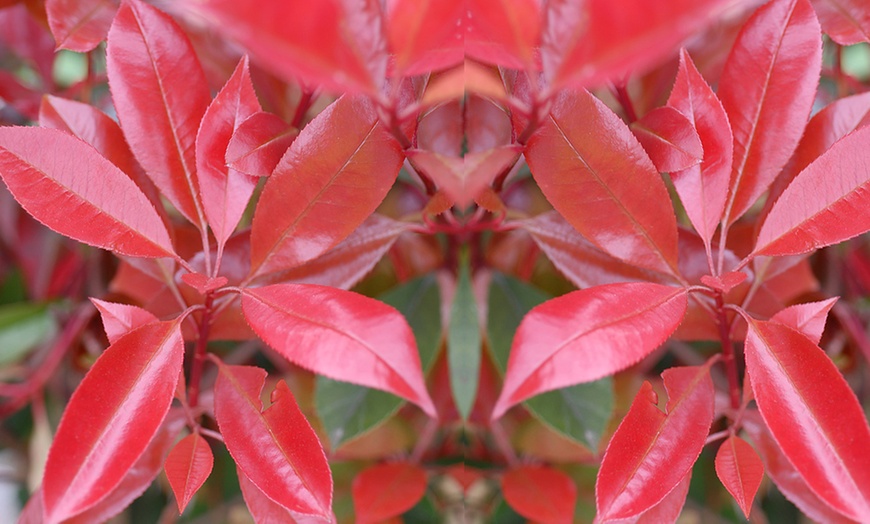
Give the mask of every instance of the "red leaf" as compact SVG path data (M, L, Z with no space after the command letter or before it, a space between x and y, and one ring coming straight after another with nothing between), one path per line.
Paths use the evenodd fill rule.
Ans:
M870 137L870 127L864 127L841 139L796 177L773 206L760 229L757 242L752 256L763 255L771 256L801 254L854 237L870 229L870 173L865 166L870 154L866 146Z
M97 360L73 395L62 418L48 456L44 477L43 492L46 521L59 522L89 509L105 498L121 481L149 445L167 414L181 369L184 349L179 321L148 324L122 337L108 348Z
M388 38L395 61L395 68L399 76L407 76L427 73L435 69L441 69L461 62L463 57L461 34L456 36L456 29L463 21L465 2L461 0L393 0L389 8ZM439 49L448 53L436 62L432 62L432 52Z
M823 333L827 317L829 312L837 300L837 297L822 301L792 305L780 311L772 316L770 320L775 321L788 326L800 332L806 336L815 344L819 344Z
M819 25L809 0L774 0L762 6L749 20L741 31L727 60L720 83L719 96L728 115L734 136L734 152L730 192L723 221L732 224L766 191L795 149L806 125L815 96L821 65L821 37Z
M115 343L117 340L131 331L146 324L160 321L157 317L150 312L137 306L108 302L93 298L89 299L97 308L100 313L105 331L108 339L111 344Z
M812 0L812 4L824 32L839 44L845 46L870 41L870 7L863 0Z
M746 273L739 271L730 271L719 276L705 275L700 278L701 283L713 289L723 293L727 293L746 280L748 275Z
M371 0L356 2L349 0L319 0L314 3L303 0L206 0L189 6L206 17L210 23L246 47L257 62L289 81L317 84L336 92L364 92L374 95L380 95L380 84L386 76L387 48L383 33L379 1Z
M715 459L715 468L718 477L740 507L748 520L754 497L761 483L764 473L764 467L758 454L746 441L737 436L731 436L720 446Z
M844 515L859 521L870 521L870 456L861 450L870 449L870 430L859 402L829 357L807 337L787 326L774 322L750 320L745 345L746 363L756 401L765 423L782 450L815 494Z
M176 257L166 228L152 205L128 176L79 139L58 130L38 128L0 127L0 175L15 198L26 211L52 230L81 242L113 251L117 254L138 257ZM95 178L99 178L99 184L92 183Z
M181 275L181 279L184 283L198 291L203 296L224 286L228 283L228 279L223 276L213 277L215 278L209 277L200 273L186 273Z
M731 174L733 142L729 121L722 104L695 66L687 52L683 50L680 57L680 65L674 87L668 100L668 105L683 113L696 127L703 149L703 159L700 164L681 171L671 173L671 179L692 224L706 244L710 242L724 211Z
M516 69L535 69L535 51L541 31L541 14L538 0L468 0L466 4L467 10L465 45L466 54L480 61Z
M226 153L234 131L250 116L261 111L250 77L247 58L243 57L233 74L206 110L196 138L196 168L203 208L209 224L220 246L230 237L244 212L259 179L229 168L226 164Z
M665 415L657 407L657 398L649 382L644 382L628 413L609 443L600 468L596 485L596 506L600 520L627 518L638 515L659 503L675 488L690 470L702 450L714 416L714 386L710 376L709 363L703 366L670 368L661 374L669 397Z
M546 524L572 524L577 496L577 489L573 480L563 472L544 466L527 465L514 467L507 471L502 478L502 493L507 503L518 513L527 519Z
M264 410L260 399L267 375L266 370L248 366L228 366L215 359L220 369L215 386L215 415L228 450L239 467L250 480L272 500L291 511L327 518L331 516L332 478L322 447L315 433L303 415L286 383L280 380L271 394L272 404Z
M266 112L260 112L250 116L236 128L228 144L225 157L226 163L229 167L243 173L253 176L262 177L269 176L277 165L298 133L296 129L292 128L277 116Z
M114 16L118 8L117 3L111 0L46 0L45 5L49 26L57 43L57 48L84 53L92 50L105 39Z
M692 475L691 469L675 488L669 493L657 504L644 512L634 519L624 520L619 521L620 524L659 524L667 522L676 523L679 517L685 504L689 489Z
M202 68L185 33L170 17L140 0L127 0L120 8L109 32L107 51L107 71L112 98L127 141L146 173L169 201L189 220L197 226L204 227L205 223L198 191L195 157L195 142L200 122L210 100L208 88Z
M357 524L367 524L380 522L408 511L425 495L427 484L426 472L417 465L409 463L390 463L372 466L362 471L353 479L352 492Z
M549 1L542 38L541 51L544 70L553 91L566 86L589 87L601 84L608 80L618 80L637 70L645 69L664 59L685 39L714 19L729 2L722 0L675 0L653 3L642 0L614 2L607 0L591 0L581 3L571 0Z
M812 491L795 468L784 454L765 426L756 410L748 410L744 416L743 427L751 438L764 463L765 471L785 497L796 505L800 510L814 521L835 524L855 524L853 520L847 518L835 511Z
M612 256L635 265L677 275L677 236L676 221L667 190L659 174L641 146L621 119L589 92L564 92L556 97L550 115L530 140L525 154L534 177L546 197L574 228L593 243Z
M493 413L493 420L499 417L511 406L540 393L602 378L636 363L655 349L671 335L682 320L687 308L687 294L685 289L650 283L622 283L599 286L573 292L546 302L534 308L524 317L513 340L503 389Z
M666 106L654 109L630 126L633 133L647 152L658 171L663 172L680 171L700 163L704 153L699 136L692 122L687 119L682 113L671 107Z
M176 444L166 458L165 467L167 477L176 499L181 514L194 495L206 480L212 471L214 460L212 452L207 441L197 433L192 433Z
M306 515L291 511L275 502L263 493L241 470L237 468L237 475L243 498L255 522L267 524L273 523L306 524L321 524L325 522L334 522L334 516L332 519L311 515Z
M257 288L244 289L242 297L242 310L251 327L268 344L292 362L314 372L331 378L387 391L417 404L430 416L435 417L435 410L426 388L413 333L401 313L386 304L359 294L318 285L298 284L279 284Z
M371 103L364 98L344 96L327 108L303 129L273 172L260 198L252 224L252 277L275 271L290 269L318 257L350 234L380 203L394 182L403 161L401 150L395 139L379 124L377 115Z

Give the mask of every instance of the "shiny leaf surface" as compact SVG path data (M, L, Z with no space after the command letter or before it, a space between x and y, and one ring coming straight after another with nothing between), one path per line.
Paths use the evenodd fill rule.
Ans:
M836 302L837 297L826 300L815 302L796 304L788 307L778 312L771 317L771 321L775 321L788 326L800 332L809 338L814 344L819 344L824 330L827 318L829 312Z
M260 177L270 175L298 133L281 119L275 115L265 112L258 112L249 117L236 128L227 146L225 158L228 166L242 173Z
M704 153L700 139L693 123L679 111L668 106L653 109L639 120L632 123L630 127L633 133L649 155L657 170L661 172L669 172L683 170L700 163Z
M395 69L402 75L418 74L445 67L462 61L461 41L455 42L455 28L462 23L466 4L463 0L396 0L391 3L389 10L389 22L387 30L390 47L395 61ZM442 57L433 64L432 52L441 50Z
M823 31L840 45L851 45L863 42L870 42L870 6L860 0L812 0L812 4L817 15Z
M357 524L374 524L401 514L412 508L425 494L427 486L426 472L415 464L398 462L376 465L365 469L355 477L352 486L352 492Z
M511 68L534 68L535 52L541 30L540 2L533 0L466 0L467 12L465 40L465 53L478 60Z
M502 476L502 493L507 503L519 514L533 521L548 524L569 524L573 521L574 509L577 497L577 488L572 478L562 472L545 466L525 465L513 467Z
M110 343L114 343L120 338L131 331L146 324L159 321L155 315L144 309L131 305L114 303L92 298L89 300L95 305L99 312L103 323L104 330Z
M752 503L764 475L764 468L758 453L744 440L736 436L731 436L720 446L715 459L715 469L720 480L741 508L744 514L748 518L752 507Z
M110 26L118 7L117 3L110 0L48 0L44 3L49 26L57 44L57 49L65 49L78 52L87 52L93 49L106 38Z
M214 461L213 455L207 441L198 433L191 433L176 444L167 456L165 464L166 475L176 499L180 513L182 513L190 501L211 473Z

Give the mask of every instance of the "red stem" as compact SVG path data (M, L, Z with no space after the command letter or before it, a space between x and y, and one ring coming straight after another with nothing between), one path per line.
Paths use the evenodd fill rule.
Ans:
M721 293L716 293L716 306L718 314L718 323L720 339L722 347L722 354L729 386L729 396L732 409L736 411L740 409L740 395L741 393L734 349L730 336L730 325L725 312L724 301Z
M189 403L191 410L195 409L198 405L198 400L202 373L207 352L207 345L210 329L212 310L213 294L209 293L206 297L204 307L204 312L201 320L199 324L199 331L194 352L189 385Z

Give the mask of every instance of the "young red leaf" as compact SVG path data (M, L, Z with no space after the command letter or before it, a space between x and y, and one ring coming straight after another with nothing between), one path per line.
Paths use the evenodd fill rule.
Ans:
M212 452L207 441L197 433L191 433L176 444L166 458L165 467L167 477L176 499L181 514L189 502L211 473L214 460Z
M870 154L866 146L870 137L870 127L863 127L841 139L796 177L773 206L761 227L753 254L775 256L801 254L854 237L870 229L870 172L866 168L866 162Z
M275 271L290 269L318 257L350 234L380 203L394 182L403 161L401 149L396 141L379 123L374 106L366 98L344 96L327 108L303 129L273 172L260 198L253 220L251 238L252 277Z
M824 330L827 317L829 312L837 300L837 297L821 301L808 303L796 304L788 307L773 315L770 320L775 321L788 326L800 332L806 336L815 344L819 344Z
M61 131L41 128L3 127L0 131L0 175L15 198L26 211L52 230L81 242L113 251L117 254L138 257L176 257L166 228L153 206L130 178L81 140ZM92 183L95 177L99 178L99 184Z
M676 221L667 190L653 164L625 123L599 100L586 91L563 92L555 98L550 115L529 141L525 155L536 181L547 198L575 229L608 254L637 266L677 275L677 236Z
M93 50L99 43L105 39L114 16L118 8L117 3L111 0L46 0L45 8L49 26L57 44L57 48L84 53Z
M227 448L244 475L272 500L291 511L329 519L331 515L332 491L332 477L321 444L310 425L303 415L286 383L280 380L271 394L272 405L264 409L260 399L267 375L266 370L249 366L228 366L215 359L220 369L215 385L215 415Z
M417 465L409 463L391 463L372 466L359 473L354 479L352 486L352 494L357 524L374 524L401 514L409 510L425 495L427 484L426 472Z
M196 175L195 142L201 119L209 104L210 97L203 70L185 33L170 17L140 0L126 0L119 10L108 34L106 65L112 98L127 141L148 176L182 215L199 227L204 227L205 223Z
M845 516L860 521L870 521L870 456L860 450L870 449L870 430L859 402L829 357L805 335L783 324L750 319L745 345L746 363L756 401L765 423L782 450L815 494Z
M100 356L73 395L62 418L46 463L43 488L46 521L53 523L62 521L85 511L97 504L117 486L149 445L167 414L181 369L184 349L179 321L147 324L120 338Z
M746 273L739 271L730 271L719 276L705 275L700 278L701 283L713 289L723 293L727 293L746 280L748 276Z
M358 2L347 0L320 0L314 3L303 0L206 0L189 6L203 15L216 27L246 47L257 61L288 81L317 84L336 92L364 92L374 95L380 95L380 85L386 75L387 51L380 10L380 2L369 0Z
M115 343L119 338L133 330L147 324L159 321L157 317L147 310L131 305L108 302L93 298L89 299L97 308L100 313L104 328L108 339L111 344Z
M225 157L227 166L240 172L253 176L260 177L269 176L277 165L289 146L298 134L298 130L292 128L277 116L266 112L259 112L250 116L236 128L227 146Z
M243 57L230 78L209 106L204 115L196 139L196 172L205 215L220 247L230 237L244 212L259 179L226 167L226 156L228 146L235 131L250 116L261 111L250 77L247 57Z
M680 323L687 309L687 294L685 289L650 283L619 283L584 289L550 300L531 310L523 319L514 337L502 392L494 409L493 419L497 419L511 406L539 393L603 378L636 363L655 349L671 335Z
M731 436L720 446L715 459L715 467L718 477L743 511L745 516L749 518L752 502L764 475L764 467L758 454L746 441L737 436Z
M223 276L213 277L215 278L209 277L200 273L186 273L181 276L181 280L187 285L197 290L203 296L224 286L228 283L228 279Z
M517 69L535 69L535 51L541 31L540 1L535 0L467 0L466 5L467 9L466 30L464 43L466 54L480 61Z
M682 49L679 68L674 87L668 100L668 105L684 114L693 124L699 136L703 150L703 159L701 163L683 170L671 173L671 179L692 224L706 244L710 242L724 211L731 175L733 149L731 127L722 104L695 66L687 52Z
M359 294L323 286L303 284L280 284L257 288L244 289L242 296L242 309L246 319L257 334L268 344L292 362L314 372L331 378L387 391L417 404L430 416L435 417L436 413L426 388L413 333L401 313L386 304Z
M864 42L870 42L870 7L863 0L812 0L812 4L817 15L823 31L833 40L841 45L846 46Z
M255 523L323 524L323 523L335 522L334 516L330 519L320 516L302 514L291 511L272 500L249 479L242 470L237 468L237 475L243 498Z
M462 61L462 39L457 40L455 36L457 25L462 25L466 4L463 0L394 0L389 7L389 22L387 30L390 46L395 62L394 66L399 76L407 76L428 73L436 69L442 69ZM441 53L433 57L432 51L441 49Z
M664 59L686 38L712 20L729 2L722 0L672 0L665 2L652 3L642 0L615 2L607 0L591 0L581 3L571 0L551 0L548 4L542 37L541 52L544 71L553 90L568 86L589 87L598 85L606 81L624 78L634 71L647 68Z
M692 122L687 119L682 113L671 107L667 106L653 109L639 120L632 123L630 127L633 133L647 152L659 172L670 172L683 170L700 163L704 153L700 138Z
M644 512L634 519L620 520L618 524L649 524L674 523L678 520L686 501L691 481L692 471L690 470L675 488L669 493L657 504Z
M657 406L657 397L649 382L644 382L627 415L608 444L597 479L596 496L597 518L601 520L628 518L640 514L657 504L678 485L690 470L702 450L714 416L714 388L707 363L703 366L670 368L661 374L668 394L666 413L662 413Z
M742 29L727 60L720 83L719 96L728 115L734 136L734 152L730 190L724 217L725 224L732 224L765 192L793 153L803 132L814 100L821 67L821 36L819 24L808 0L774 0L760 7Z
M526 465L514 467L507 471L502 478L502 493L508 505L525 518L545 524L572 524L577 496L577 488L572 478L562 472L545 466Z

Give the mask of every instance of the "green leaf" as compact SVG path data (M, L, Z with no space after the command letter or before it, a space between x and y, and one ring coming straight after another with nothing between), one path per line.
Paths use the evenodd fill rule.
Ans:
M471 283L467 254L464 254L461 260L455 295L451 307L451 315L448 333L448 363L452 393L458 410L463 419L467 419L472 409L477 392L481 360L481 336L476 302Z
M55 319L45 306L40 304L20 303L0 306L0 365L6 365L18 361L36 346L54 336L57 328Z
M333 448L369 432L395 414L403 403L402 399L385 392L318 376L316 387L316 408ZM441 336L440 293L435 276L427 275L407 282L381 295L380 300L394 307L403 314L411 327L415 337L424 371L431 366L440 344Z
M523 404L533 416L555 431L570 439L595 450L610 418L613 408L612 379L608 377L600 380L548 392L530 399ZM494 273L491 282L488 300L488 320L487 324L490 347L496 364L503 374L506 368L514 334L522 319L529 310L550 298L548 294L515 278L499 273Z

